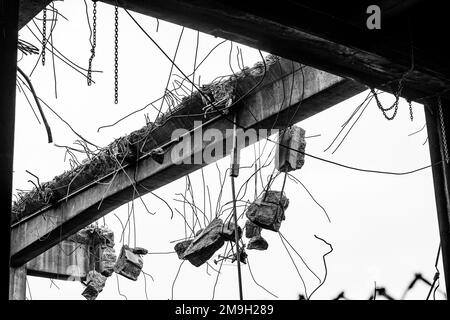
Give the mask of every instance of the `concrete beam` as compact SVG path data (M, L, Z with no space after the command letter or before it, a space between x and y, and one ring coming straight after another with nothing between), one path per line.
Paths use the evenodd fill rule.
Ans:
M27 272L25 266L21 266L16 268L10 268L9 275L9 300L26 300L26 278Z
M91 268L90 261L89 245L65 240L54 246L30 261L26 265L27 275L62 280L74 280L84 279Z
M34 214L14 224L12 230L11 264L21 265L45 251L60 241L132 199L135 187L141 195L161 187L183 176L203 167L206 163L189 165L185 164L176 165L170 157L171 150L179 145L173 141L166 149L164 160L161 165L147 156L142 156L136 165L128 165L118 171L113 180L114 173L89 185L45 210ZM261 77L247 76L238 82L236 92L240 96L257 85L259 86L236 105L233 112L237 112L239 124L247 129L260 127L271 128L280 128L286 126L291 119L293 123L303 120L338 103L347 99L364 90L363 86L353 81L282 59L276 64L269 68L262 82ZM219 130L227 137L226 130L233 127L232 123L222 116L218 116L202 129L214 128ZM166 124L164 130L165 138L182 125L193 127L192 122L186 123L182 116ZM188 157L201 153L207 144L196 144ZM136 183L134 187L130 177L135 177ZM203 114L199 114L198 120L203 119Z

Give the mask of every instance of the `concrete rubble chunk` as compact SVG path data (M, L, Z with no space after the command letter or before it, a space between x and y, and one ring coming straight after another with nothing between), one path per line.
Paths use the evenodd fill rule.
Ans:
M299 169L304 165L305 157L304 153L306 145L305 134L305 130L297 126L292 126L288 128L283 132L280 132L278 139L277 151L275 159L275 167L278 171L283 172L287 172ZM283 147L285 146L290 148Z
M203 229L199 229L195 234L195 236L197 236L202 233L200 232L203 232Z
M102 227L98 227L96 228L92 231L93 235L93 240L95 244L105 245L110 247L114 247L114 235L113 231L108 228L104 226Z
M282 222L285 218L284 212L288 206L289 202L286 196L279 191L268 191L263 193L263 195L250 205L247 210L246 213L247 218L253 223L262 228L278 232L280 228Z
M140 255L133 252L133 249L126 245L123 245L118 259L114 267L114 271L119 274L131 280L136 281L139 276L143 266L143 260Z
M195 237L190 245L183 254L182 258L188 260L192 264L197 267L198 267L207 261L213 256L216 251L222 247L224 243L224 239L221 235L221 231L223 226L223 220L216 218L210 222L210 223L200 234Z
M266 240L260 235L258 235L250 239L247 245L247 249L250 250L265 250L268 248L268 244Z
M133 254L144 255L148 254L148 250L144 248L140 247L136 247L132 249Z
M235 241L235 229L236 231L235 223L233 222L227 222L229 223L224 223L221 231L221 235L224 239L226 241ZM238 239L241 239L242 235L242 230L240 226L239 225L237 229L238 231Z
M175 245L174 248L174 249L177 254L179 259L184 259L183 255L187 248L191 245L192 241L193 240L186 240L181 242L180 242Z
M114 249L115 248L104 245L103 244L100 248L100 260L98 268L98 271L103 275L107 277L111 276L114 271L114 268L117 257Z
M87 274L86 281L87 285L85 289L82 293L83 296L88 300L95 300L100 292L103 290L107 278L98 272L94 270L92 270Z
M245 234L246 238L252 238L261 234L261 227L258 226L249 220L247 220L245 224Z

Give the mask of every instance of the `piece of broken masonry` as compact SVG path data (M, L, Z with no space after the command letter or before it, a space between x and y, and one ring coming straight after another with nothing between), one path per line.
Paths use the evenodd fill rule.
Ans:
M258 235L256 236L251 238L248 243L247 245L247 249L250 250L265 250L268 248L268 244L266 240L260 235Z
M183 259L183 255L186 250L190 245L192 242L192 240L187 240L180 242L175 245L174 249L177 254L179 259Z
M280 228L282 222L285 218L284 212L288 206L289 202L288 198L283 194L279 191L268 191L263 193L263 195L251 204L246 211L246 215L249 220L253 223L262 228L278 232Z
M101 245L99 249L99 258L98 271L103 275L107 277L111 276L114 271L114 268L117 256L116 256L114 248L105 245Z
M131 249L134 254L143 255L144 255L148 254L148 250L144 248L140 247L136 247Z
M223 224L223 226L221 232L221 236L227 241L235 241L235 230L236 230L234 222L230 222ZM238 232L238 239L241 239L242 235L242 231L241 227L238 226L237 230Z
M306 144L305 135L305 130L297 126L291 126L284 131L279 134L278 138L278 142L276 155L275 160L275 167L278 171L283 172L287 172L299 169L304 165L305 151ZM287 146L288 148L284 147Z
M247 220L245 224L245 234L246 238L252 238L261 234L261 227L258 226L249 220Z
M135 253L134 250L126 245L123 245L118 259L114 267L114 271L119 274L131 280L136 281L139 276L143 266L143 260L140 254Z
M210 259L216 251L222 247L224 243L224 239L221 234L223 226L223 221L217 218L212 220L208 226L198 235L194 238L189 246L184 252L182 259L188 260L192 264L197 267L198 267Z
M86 279L87 286L86 287L82 294L87 300L94 300L103 289L107 278L98 272L94 270L92 270L87 274Z

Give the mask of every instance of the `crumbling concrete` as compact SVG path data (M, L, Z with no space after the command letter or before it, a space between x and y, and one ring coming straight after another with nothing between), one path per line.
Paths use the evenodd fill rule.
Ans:
M221 231L223 227L223 220L216 218L198 235L194 238L192 242L183 254L182 259L189 260L190 263L197 267L198 267L210 259L216 251L222 247L224 243L224 239L221 234Z
M95 300L100 292L103 290L107 278L98 272L94 270L92 270L87 274L86 283L87 285L85 289L82 294L87 300Z
M186 240L181 242L180 242L175 245L174 248L174 249L177 254L179 259L184 259L184 253L189 246L191 245L192 241L193 240Z
M247 220L245 224L245 234L246 238L252 238L261 234L261 227L260 227L249 220Z
M235 234L236 226L234 222L230 222L223 224L223 226L220 234L224 239L226 241L235 241ZM242 235L242 229L239 225L237 229L238 233L238 239L241 239Z
M275 168L281 172L287 172L299 169L304 165L305 154L304 154L306 145L305 134L305 130L297 126L291 126L284 131L279 133L278 139L277 150L275 160ZM290 148L283 147L285 146Z
M133 249L126 245L123 245L118 259L114 267L114 271L119 274L131 280L136 281L140 275L143 265L143 260L140 254L135 252L143 252L140 247L138 250Z
M282 221L286 218L284 213L287 207L288 207L289 201L286 196L279 191L268 191L263 193L263 195L250 205L247 210L246 213L247 218L253 223L262 228L278 232Z
M258 235L256 236L251 238L248 243L247 245L247 249L250 250L254 249L255 250L265 250L268 248L268 244L266 240L260 235Z

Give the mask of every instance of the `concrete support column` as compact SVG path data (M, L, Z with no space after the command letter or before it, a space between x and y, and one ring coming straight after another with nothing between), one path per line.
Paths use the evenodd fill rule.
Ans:
M449 178L450 167L446 160L446 151L448 144L441 128L441 116L439 110L437 98L425 105L425 112L428 135L431 163L439 163L432 167L433 180L437 211L443 262L446 285L446 289L448 300L450 297L450 209ZM450 104L443 100L441 109L444 121L450 119ZM446 128L448 133L450 128Z
M9 277L9 300L26 300L26 277L27 271L25 265L17 268L10 268Z

